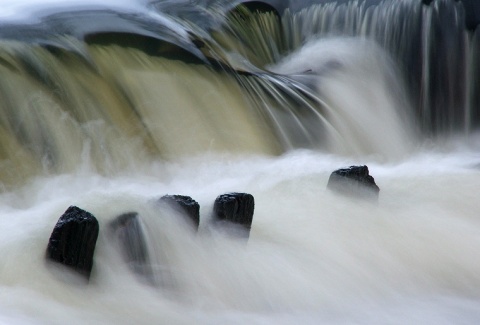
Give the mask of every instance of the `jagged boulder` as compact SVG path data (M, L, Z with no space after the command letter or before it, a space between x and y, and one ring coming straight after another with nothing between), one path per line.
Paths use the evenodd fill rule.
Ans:
M245 193L238 193L234 192L221 195L216 198L213 209L213 218L216 223L223 224L228 227L236 225L235 229L239 231L235 231L239 236L248 238L253 218L255 202L254 203L254 198L251 194Z
M53 230L48 243L47 250L47 258L51 260L62 264L74 270L89 279L93 265L93 258L99 231L99 225L97 219L90 213L75 206L70 206L59 219Z
M331 174L327 184L327 188L338 193L357 197L378 199L380 189L376 184L374 178L369 173L368 167L366 165L362 166L353 166L336 170Z
M193 199L189 196L179 195L165 195L158 200L158 204L167 206L185 217L188 222L192 224L195 230L198 230L199 225L200 221L200 214L199 216L200 207L198 203Z
M118 247L125 261L133 272L144 280L150 283L153 283L153 273L151 267L145 236L138 213L134 212L129 212L121 215L114 219L109 225L109 232L114 242Z

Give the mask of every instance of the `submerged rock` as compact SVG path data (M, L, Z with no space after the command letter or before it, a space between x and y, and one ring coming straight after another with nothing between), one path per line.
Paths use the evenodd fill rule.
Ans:
M90 213L75 206L70 206L59 219L53 230L48 243L47 250L47 258L51 260L62 264L74 270L89 279L93 265L93 258L99 231L99 225L97 219Z
M185 216L186 220L192 224L195 230L198 230L200 219L199 210L200 212L200 206L195 200L188 196L180 195L165 195L158 200L159 205L166 205L170 208L182 215Z
M335 170L330 176L328 180L327 188L338 193L359 197L378 199L378 195L381 189L375 183L375 179L369 174L368 167L364 165L365 166L352 166Z
M336 170L331 174L327 185L327 188L336 192L351 196L378 199L380 189L376 184L374 178L369 175L368 167L364 165L365 166L353 166Z
M140 276L148 282L153 284L153 273L151 267L145 236L138 213L134 212L130 212L120 215L109 224L110 235L118 246L125 261L134 273Z
M236 193L234 192L221 195L216 198L213 209L214 216L214 220L217 224L220 223L232 229L228 231L233 232L242 237L248 238L253 218L255 204L253 195L246 193ZM230 226L237 226L233 228Z

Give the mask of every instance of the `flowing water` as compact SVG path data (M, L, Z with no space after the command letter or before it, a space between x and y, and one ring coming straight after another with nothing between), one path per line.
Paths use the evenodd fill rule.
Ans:
M480 203L475 194L480 185L480 135L475 131L479 121L479 31L464 29L465 11L460 3L436 0L429 7L413 0L387 1L371 6L361 1L319 4L282 12L281 19L273 13L250 14L242 10L227 15L234 2L53 1L3 1L0 16L0 323L5 324L346 324L477 324L480 320ZM100 224L92 274L88 285L60 267L45 262L46 244L56 221L71 204L95 214ZM148 244L155 286L140 280L125 263L105 229L115 217L131 210L139 213ZM255 212L249 242L229 237L209 227L214 198L231 191L250 192L255 198ZM325 189L332 170L355 164L366 164L381 190L378 203L344 197ZM159 214L152 201L165 194L187 194L200 203L200 227L196 235L177 217Z

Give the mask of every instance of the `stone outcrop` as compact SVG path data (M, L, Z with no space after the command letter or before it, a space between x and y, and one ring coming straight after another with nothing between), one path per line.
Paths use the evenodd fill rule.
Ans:
M184 216L187 221L192 224L195 230L198 230L200 219L199 210L200 212L200 206L195 200L188 196L180 195L165 195L158 200L158 204L167 206L183 216Z
M99 231L99 225L97 219L90 213L75 206L70 206L59 219L52 232L47 247L47 258L51 260L62 264L74 270L89 279L93 265L93 260L96 243Z
M153 273L151 267L146 240L145 236L138 213L134 212L129 212L121 215L114 219L109 225L109 231L114 243L118 246L123 258L133 272L149 283L153 284Z
M215 223L223 225L230 228L229 232L234 233L238 236L248 238L253 218L255 202L254 204L254 198L251 194L245 193L238 193L234 192L221 195L216 198L213 209L213 218Z
M369 173L368 167L364 165L365 166L353 166L336 170L331 174L327 185L328 189L345 195L366 198L378 199L380 189L376 184L374 178Z

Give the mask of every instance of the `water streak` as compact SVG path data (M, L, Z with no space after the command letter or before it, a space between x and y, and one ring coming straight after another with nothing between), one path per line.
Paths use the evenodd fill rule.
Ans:
M0 237L0 323L13 324L286 324L353 323L358 324L413 323L431 324L478 323L480 319L480 223L476 193L480 185L480 138L476 131L480 120L480 32L464 29L465 12L460 2L434 0L429 7L413 0L383 1L375 6L363 1L314 4L299 11L288 9L279 17L271 13L252 13L236 7L237 1L100 1L47 1L37 7L24 0L13 3L0 15ZM61 214L70 204L81 207L99 218L100 230L90 283L85 287L68 271L45 262L45 250L50 233ZM248 192L255 196L255 211L249 242L232 239L210 227L214 198L230 191ZM338 195L325 189L331 171L354 164L367 164L381 191L377 204ZM136 276L106 229L116 217L126 213L137 213L148 251L134 270L143 271L147 279ZM200 205L200 226L196 234L174 213L159 212L151 202L166 194L191 195ZM429 142L431 134L441 135Z

